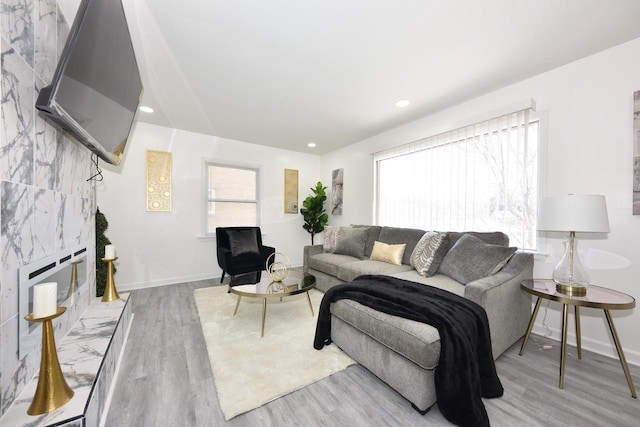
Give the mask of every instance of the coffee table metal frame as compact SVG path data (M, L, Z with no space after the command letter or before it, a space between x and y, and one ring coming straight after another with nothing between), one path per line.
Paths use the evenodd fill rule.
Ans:
M573 305L575 309L575 321L577 350L578 360L582 357L581 346L580 313L580 306L600 309L604 311L620 362L633 398L637 398L636 392L623 350L609 310L631 309L635 307L635 299L629 295L604 287L593 285L587 286L587 294L583 296L570 296L556 291L556 285L553 280L545 279L534 279L521 281L521 290L538 297L537 301L530 319L519 355L523 355L540 306L543 299L559 302L563 304L563 313L560 370L559 388L563 389L567 347L567 334L569 305Z
M264 277L258 284L249 284L230 286L229 289L231 293L238 295L237 301L233 315L236 315L242 297L259 298L263 300L262 308L261 329L261 337L264 337L264 331L267 303L267 299L279 298L282 302L282 298L305 293L307 298L312 317L315 316L310 298L309 291L315 288L316 284L315 280L309 285L302 287L303 280L307 275L289 277L280 282L272 281L270 277ZM265 288L270 292L258 292L258 285L268 283ZM293 282L297 281L300 283L291 283L293 278Z

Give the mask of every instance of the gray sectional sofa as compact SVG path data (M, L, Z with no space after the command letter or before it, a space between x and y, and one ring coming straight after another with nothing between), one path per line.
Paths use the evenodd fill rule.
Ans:
M491 334L493 355L495 359L525 334L531 311L531 299L519 289L521 280L532 278L533 255L508 249L508 236L500 232L486 233L438 233L441 242L435 251L429 273L411 264L416 260L416 246L421 250L426 237L424 230L373 226L351 226L326 230L324 245L305 246L303 270L316 277L316 287L323 291L342 283L349 282L363 274L383 274L437 287L465 297L479 304L487 313ZM331 304L331 339L344 351L410 401L415 408L422 412L428 410L436 401L434 374L439 359L440 347L438 331L433 326L379 312L350 300L341 300ZM405 245L401 258L397 250L390 259L380 260L380 247L399 249L397 245ZM499 257L504 259L492 266Z

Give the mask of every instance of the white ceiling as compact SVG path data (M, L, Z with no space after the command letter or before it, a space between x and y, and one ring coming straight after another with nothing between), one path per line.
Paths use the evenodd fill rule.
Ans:
M152 115L139 114L138 120L252 143L322 154L363 139L460 102L557 67L640 36L640 1L636 0L316 0L123 0L145 88L143 103L156 109ZM59 0L67 17L74 15L80 0ZM404 110L393 105L400 98L412 101ZM317 142L316 149L308 149L307 142Z

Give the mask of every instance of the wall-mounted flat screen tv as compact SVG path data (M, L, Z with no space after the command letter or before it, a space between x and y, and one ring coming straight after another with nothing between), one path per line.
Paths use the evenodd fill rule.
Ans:
M82 0L77 13L51 83L40 91L36 104L37 108L108 163L116 165L120 163L142 94L142 83L123 7L120 0Z

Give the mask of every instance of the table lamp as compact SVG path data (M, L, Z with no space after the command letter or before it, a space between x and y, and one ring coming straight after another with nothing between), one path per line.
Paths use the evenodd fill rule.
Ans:
M570 194L542 198L539 205L537 229L541 231L569 232L569 239L565 246L565 252L561 260L555 268L552 277L556 284L556 291L573 296L584 296L589 282L588 274L580 261L576 247L575 233L609 233L609 225L605 197L601 195L576 195Z

